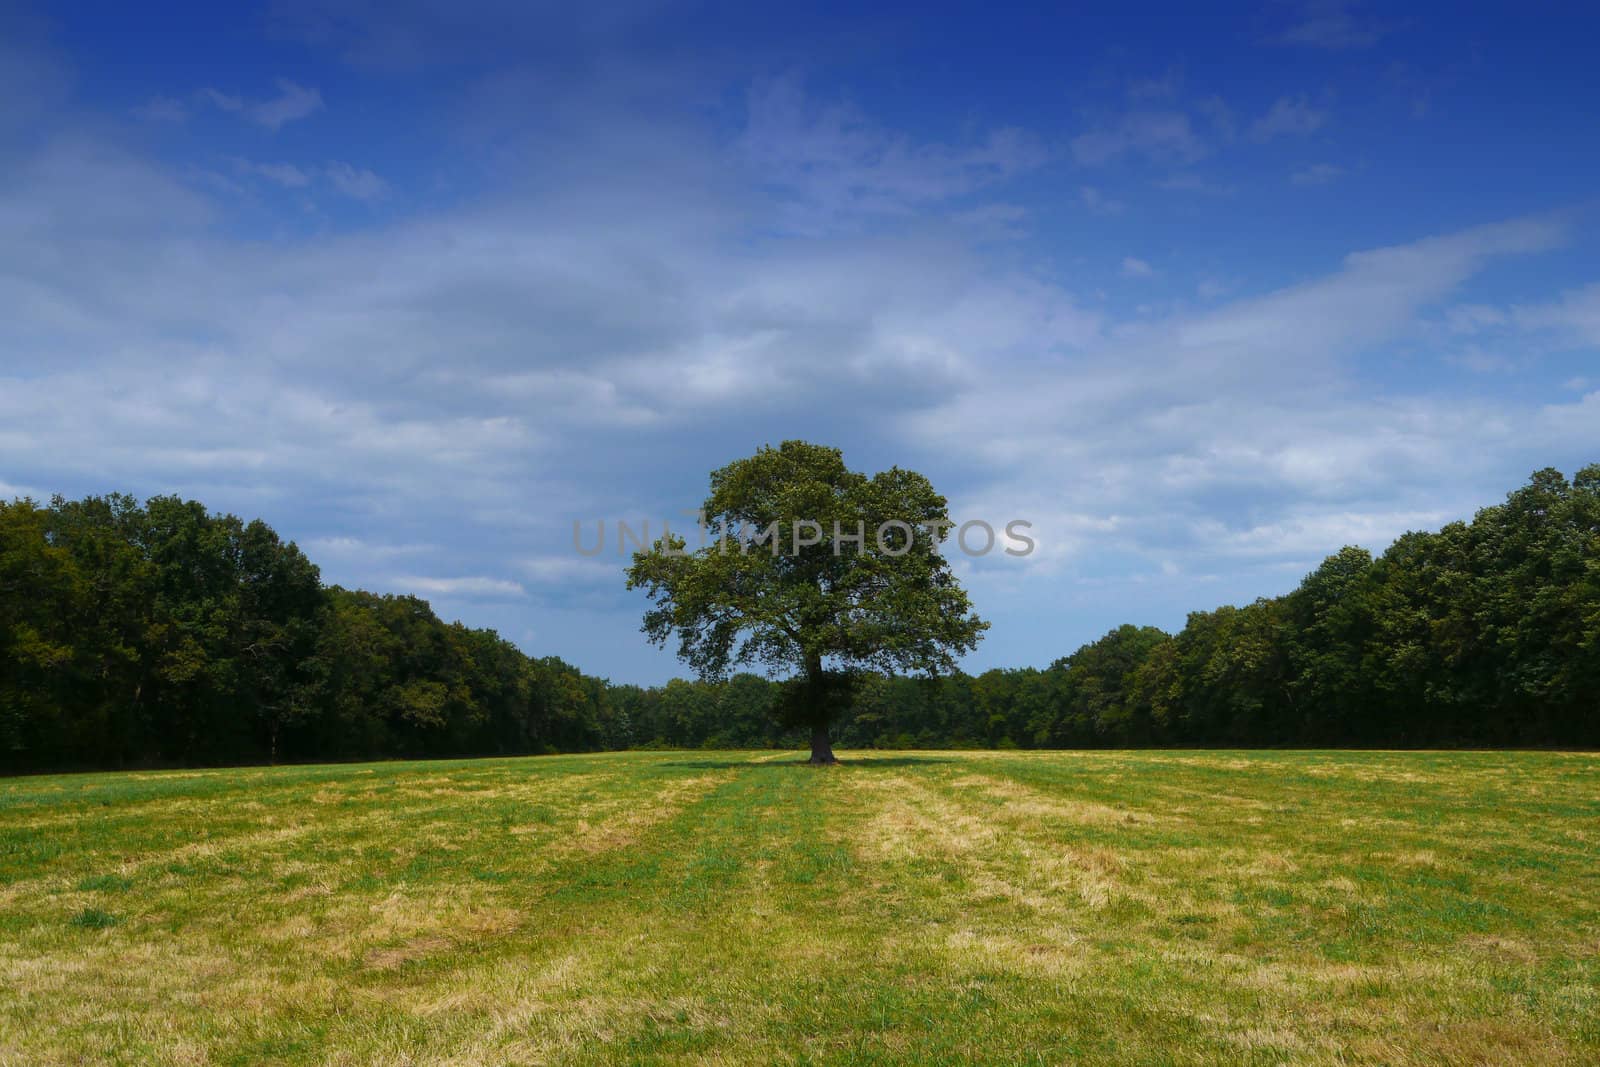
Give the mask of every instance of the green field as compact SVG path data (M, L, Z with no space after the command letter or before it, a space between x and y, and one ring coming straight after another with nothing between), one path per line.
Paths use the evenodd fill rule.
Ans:
M1520 753L843 753L844 766L813 770L790 754L693 752L26 778L0 782L0 1063L436 1064L687 1062L1600 1063L1600 756Z

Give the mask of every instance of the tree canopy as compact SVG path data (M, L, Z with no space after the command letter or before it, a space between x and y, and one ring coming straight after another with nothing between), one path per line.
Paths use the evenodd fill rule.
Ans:
M1223 745L1437 747L1441 746L1600 746L1600 464L1568 478L1548 469L1470 521L1404 535L1379 556L1353 546L1336 551L1285 596L1193 613L1177 633L1126 624L1044 668L992 669L974 677L950 669L951 644L931 648L893 629L889 601L851 599L873 583L829 555L787 563L762 546L727 558L782 590L792 573L838 584L794 589L776 603L817 613L752 619L738 628L689 610L691 648L704 650L705 677L648 687L607 683L551 656L528 655L493 632L441 621L423 599L330 587L298 547L268 528L173 497L0 502L0 769L18 770L523 753L638 747L766 747L806 743L813 698L829 700L833 740L853 747ZM839 516L877 494L825 454L820 481ZM944 591L891 593L967 620L966 598ZM687 576L713 574L723 559L698 554L649 562ZM823 621L812 644L775 636L780 621ZM942 515L944 504L922 484L904 496L927 514ZM777 681L738 670L744 665L795 669L800 681ZM809 649L830 665L808 692L803 664ZM675 603L656 603L662 635L679 634ZM893 639L884 657L859 656L881 635ZM728 613L712 590L691 603ZM752 524L783 509L750 507ZM916 485L906 471L878 483Z
M938 546L948 537L948 505L924 476L897 467L869 476L848 469L839 449L788 440L713 471L701 518L705 543L690 551L684 538L668 535L634 556L627 587L644 589L654 603L644 616L643 631L657 644L677 636L680 656L704 678L721 678L732 664L757 664L798 672L782 706L786 720L812 728L813 762L833 762L827 727L846 709L856 673L863 669L936 673L955 669L957 657L975 647L988 625L977 617Z

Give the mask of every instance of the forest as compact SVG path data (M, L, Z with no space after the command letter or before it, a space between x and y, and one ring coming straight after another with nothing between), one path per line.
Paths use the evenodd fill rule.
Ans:
M210 512L199 501L113 496L0 503L0 767L9 772L589 751L653 747L726 748L800 745L774 714L784 682L753 674L648 687L611 683L554 657L531 657L495 632L442 621L423 599L326 586L315 563L264 523ZM1570 479L1548 468L1469 521L1403 535L1378 558L1355 546L1336 551L1284 596L1192 613L1179 633L1125 624L1049 665L933 677L863 676L833 734L845 748L1234 746L1241 747L1593 747L1600 742L1600 466L1592 464Z

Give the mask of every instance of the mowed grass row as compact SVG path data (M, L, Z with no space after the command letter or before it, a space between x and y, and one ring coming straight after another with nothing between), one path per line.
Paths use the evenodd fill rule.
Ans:
M841 767L814 770L772 753L628 753L573 757L35 778L0 782L0 1063L430 1064L699 1062L1600 1063L1600 758L1576 753L848 753Z

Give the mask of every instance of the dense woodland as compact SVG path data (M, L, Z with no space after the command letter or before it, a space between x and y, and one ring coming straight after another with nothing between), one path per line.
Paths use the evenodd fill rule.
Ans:
M441 621L423 600L324 586L315 564L263 523L210 513L196 501L117 496L0 503L0 767L13 770L556 752L651 746L730 747L800 744L773 722L780 684L748 673L715 683L677 680L653 689L607 683L553 657L532 658L495 633ZM1468 522L1405 535L1376 560L1362 548L1342 548L1286 596L1192 614L1179 634L1126 625L1048 666L926 678L867 676L834 734L844 747L1319 746L1600 746L1600 464L1569 480L1549 469Z

